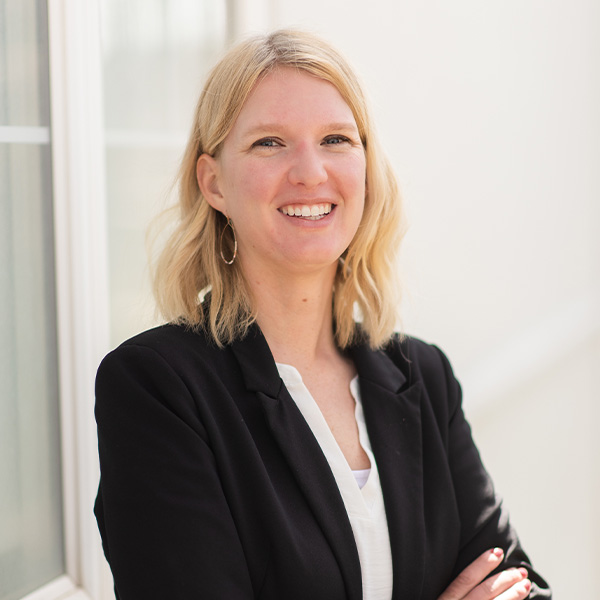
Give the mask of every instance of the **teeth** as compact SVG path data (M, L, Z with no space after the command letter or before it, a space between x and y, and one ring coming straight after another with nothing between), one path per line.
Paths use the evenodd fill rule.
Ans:
M297 217L310 218L321 217L331 212L333 206L329 203L321 204L309 206L307 205L290 205L282 207L279 210L284 214Z

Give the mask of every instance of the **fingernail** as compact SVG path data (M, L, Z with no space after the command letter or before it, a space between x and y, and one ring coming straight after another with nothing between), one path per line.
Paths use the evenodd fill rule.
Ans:
M527 578L528 576L528 570L522 567L518 569L523 578Z
M526 591L529 592L531 588L531 582L527 579L523 581L523 585L524 585Z
M496 556L497 558L501 558L502 557L504 553L502 548L497 547L492 550L492 554Z

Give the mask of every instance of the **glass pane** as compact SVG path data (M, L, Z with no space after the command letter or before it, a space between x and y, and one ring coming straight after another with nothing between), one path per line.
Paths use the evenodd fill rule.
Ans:
M0 5L0 125L27 126L41 126L49 124L48 68L46 0L1 0Z
M61 487L57 350L50 145L0 143L0 483L0 600L17 600L65 572ZM0 6L0 124L13 126L16 131L21 127L48 126L48 54L46 2L27 0L5 0Z
M105 107L105 121L108 129L179 131L187 131L191 121L191 116L206 67L212 63L223 47L225 32L225 13L224 0L103 0L103 36Z
M0 401L0 557L0 600L15 599L64 573L62 521L59 422L52 223L50 196L50 147L19 145L0 145L0 274L0 387L2 394Z
M225 45L225 0L103 0L103 34L105 114L107 149L107 170L111 301L111 331L113 344L152 324L154 312L149 282L145 244L145 235L148 224L168 196L191 124L193 112L204 76Z

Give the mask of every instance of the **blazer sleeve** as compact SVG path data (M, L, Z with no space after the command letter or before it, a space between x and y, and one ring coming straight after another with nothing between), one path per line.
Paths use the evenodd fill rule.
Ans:
M461 523L461 534L459 554L455 565L454 578L479 555L487 549L498 546L504 549L505 559L497 571L501 571L510 567L525 567L528 571L532 586L529 599L551 599L551 591L544 579L535 571L521 545L500 498L496 495L492 482L482 463L479 453L472 439L471 430L462 410L462 399L460 385L454 376L446 356L436 348L441 358L445 375L449 398L448 429L448 456Z
M98 428L101 478L95 511L103 541L103 547L113 574L118 600L211 598L246 599L254 597L242 547L221 486L214 458L192 397L184 382L161 355L152 348L126 344L109 354L100 365L96 381L96 416Z

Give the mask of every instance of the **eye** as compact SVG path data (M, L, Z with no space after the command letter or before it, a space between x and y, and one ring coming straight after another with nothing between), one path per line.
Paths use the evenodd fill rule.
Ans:
M272 148L277 147L282 145L280 141L275 138L261 138L252 144L252 147L267 148Z
M341 135L330 135L325 138L323 143L327 145L337 145L350 142L350 140L348 137Z

